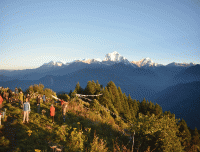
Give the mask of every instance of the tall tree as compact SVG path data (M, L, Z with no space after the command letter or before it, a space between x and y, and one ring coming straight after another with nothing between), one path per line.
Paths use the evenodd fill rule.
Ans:
M101 85L99 83L97 79L96 83L95 87L96 85L96 93L100 93L101 89Z
M150 116L153 112L155 107L153 103L150 101L149 104L148 109Z
M129 120L130 121L131 120L131 116L128 102L128 99L125 93L123 94L124 102L123 106L124 110L124 118Z
M118 92L120 100L120 102L121 106L120 111L119 113L123 113L124 111L124 107L121 105L124 105L124 101L123 94L120 87L118 87Z
M133 125L132 130L135 130L137 137L135 143L135 147L139 148L140 151L161 151L172 152L170 151L179 152L183 152L183 147L181 144L180 139L181 138L177 137L177 132L179 131L177 125L177 121L174 117L171 119L167 116L165 116L161 118L160 119L153 114L152 115L151 117L143 115L140 112L139 116L134 122L135 125Z
M85 94L92 95L94 95L96 91L95 86L96 84L94 82L88 81L87 85L85 89Z
M114 82L110 81L107 86L109 87L110 91L110 93L112 93L114 100L113 99L113 104L115 108L118 112L118 114L121 110L121 104L119 95L116 85L115 86Z
M191 134L184 119L182 119L179 123L178 125L179 131L177 134L177 136L181 138L181 144L184 148L185 151L188 151L190 147L191 135Z
M154 114L159 117L162 113L162 108L156 103L154 111Z
M135 119L136 119L137 115L137 114L139 111L139 106L136 100L134 98L133 103L133 112L132 116L133 114L132 118Z
M194 133L193 133L191 141L191 150L195 152L199 152L200 150L200 141L199 136L200 138L198 131L196 127L195 128Z
M81 94L83 89L81 87L78 81L75 88L75 89L78 94Z
M75 98L77 93L75 89L71 94L71 98Z
M106 86L104 90L103 91L103 95L101 96L100 97L99 101L101 102L99 103L106 107L107 104L108 108L111 104L111 101L109 92Z
M141 113L146 115L147 113L147 108L146 99L144 98L142 102L140 104L140 111Z
M129 93L128 100L127 99L128 102L130 113L131 118L135 117L134 116L133 103L133 101L130 95Z

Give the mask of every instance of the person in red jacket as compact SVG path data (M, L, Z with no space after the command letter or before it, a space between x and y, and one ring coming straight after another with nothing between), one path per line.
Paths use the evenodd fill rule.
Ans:
M61 107L65 101L61 99L59 99L61 102Z
M2 108L3 99L0 93L0 111Z
M54 123L55 110L55 108L52 103L50 110L50 115L52 118L52 122Z

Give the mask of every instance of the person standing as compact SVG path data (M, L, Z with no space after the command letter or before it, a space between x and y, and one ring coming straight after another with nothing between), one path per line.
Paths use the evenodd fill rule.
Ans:
M0 127L1 125L1 108L0 110Z
M18 88L16 86L15 90L15 94L18 94Z
M31 97L28 93L27 96L29 102L30 104L30 101Z
M21 106L22 108L23 104L23 95L22 91L20 91L19 96L19 103Z
M68 102L64 102L62 106L62 109L63 119L65 123L65 119L67 110Z
M15 101L17 99L18 95L18 88L16 86L15 91Z
M3 95L3 85L0 89L0 93L2 97Z
M8 98L10 104L12 101L12 90L10 89L8 89Z
M38 94L37 99L37 113L40 113L40 96Z
M46 101L46 98L44 93L43 98L43 103L47 102Z
M26 101L23 105L24 116L23 119L23 123L25 123L25 118L28 124L29 119L30 107L30 103L28 102L28 98L26 98Z
M55 108L52 103L50 110L50 115L52 118L52 123L54 123L55 110Z
M2 108L3 103L3 99L0 93L0 111Z
M65 101L61 99L58 100L61 102L61 107Z

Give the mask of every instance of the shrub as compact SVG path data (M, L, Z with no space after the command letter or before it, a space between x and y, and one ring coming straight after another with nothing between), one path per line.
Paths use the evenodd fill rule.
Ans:
M102 139L99 140L99 136L98 138L94 133L94 137L93 142L89 145L91 145L91 149L90 152L99 152L99 151L103 152L107 152L108 150L108 148L106 148L106 141L102 141L104 140Z
M1 147L3 148L0 148L1 149L3 149L4 146L4 148L8 148L10 141L3 136L1 137L0 138L0 147Z
M86 140L86 136L84 135L83 134L82 130L76 131L77 128L73 128L73 131L71 132L70 141L71 142L70 149L72 151L80 151L78 150L83 151L84 145L84 141Z

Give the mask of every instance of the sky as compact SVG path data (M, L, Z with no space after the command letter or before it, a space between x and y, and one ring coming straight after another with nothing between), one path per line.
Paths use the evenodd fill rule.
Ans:
M172 62L183 63L188 63L192 62L200 65L200 0L114 0L23 0L0 0L1 41L0 50L0 69L25 69L36 68L51 61L60 61L64 63L76 60L97 58L104 59L106 54L116 51L130 61L138 61L149 56L155 63L167 65Z

